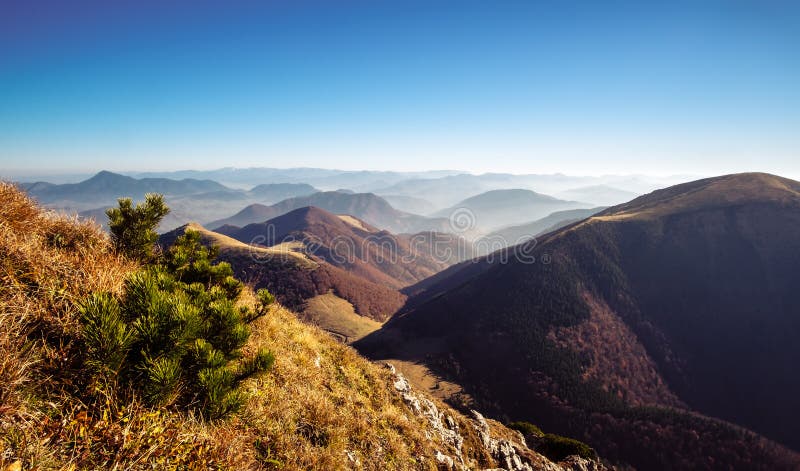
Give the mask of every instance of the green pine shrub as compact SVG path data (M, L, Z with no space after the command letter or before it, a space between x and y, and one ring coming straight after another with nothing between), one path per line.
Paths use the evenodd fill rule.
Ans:
M576 455L589 460L594 460L598 459L596 452L588 445L580 441L570 438L548 433L543 436L540 445L535 449L539 452L550 459L556 462L564 460L567 456Z
M119 198L118 207L109 209L105 212L109 219L109 226L112 241L116 250L135 260L146 262L152 261L155 255L154 251L158 236L155 229L161 221L170 211L164 201L163 195L157 194L146 194L144 202L134 206L131 198Z
M188 230L165 254L161 263L141 269L126 280L123 294L118 297L105 293L91 295L81 306L82 337L86 345L86 364L98 386L123 386L144 398L152 406L178 406L198 408L206 418L221 418L239 409L245 398L238 386L246 378L269 369L276 359L265 349L245 358L241 351L250 336L249 324L267 313L275 298L265 289L257 293L258 302L254 310L236 305L244 285L233 277L231 267L225 263L212 263L217 249L204 247L197 232Z
M510 428L518 431L522 433L526 438L541 438L545 435L539 427L529 422L523 421L515 421L517 422L512 422L507 425Z
M522 433L528 442L528 446L555 462L559 462L572 455L576 455L589 460L597 460L597 454L589 445L574 439L550 433L545 433L537 426L529 422L523 421L518 421L507 424L509 428L516 430Z

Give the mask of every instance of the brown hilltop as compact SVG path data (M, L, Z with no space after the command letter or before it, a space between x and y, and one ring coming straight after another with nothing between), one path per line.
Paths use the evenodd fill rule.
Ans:
M630 202L611 207L597 216L640 217L657 217L682 212L724 208L747 204L770 203L785 205L797 205L800 201L800 183L786 178L764 173L741 173L689 182L653 192L634 199Z
M337 215L313 206L295 210L262 223L248 225L241 229L228 231L233 238L243 242L269 246L290 242L300 243L311 256L370 281L398 289L420 281L468 257L471 253L465 241L453 235L434 233L423 233L412 235L397 235L377 229L364 221L349 215ZM443 253L447 248L452 256L436 256L436 248Z

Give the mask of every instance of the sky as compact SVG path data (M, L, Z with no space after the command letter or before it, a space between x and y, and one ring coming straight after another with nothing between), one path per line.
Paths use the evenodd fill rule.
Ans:
M459 169L474 172L598 174L715 174L759 170L800 178L800 2L778 0L672 1L414 1L171 1L8 1L0 2L0 168L6 172L207 169L232 166L303 167L390 170Z

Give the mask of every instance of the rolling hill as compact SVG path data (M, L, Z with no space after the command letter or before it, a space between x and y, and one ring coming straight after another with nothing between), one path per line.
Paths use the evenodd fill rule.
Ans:
M438 211L433 215L447 218L465 209L471 212L472 226L487 231L497 229L501 227L515 225L544 217L556 211L590 207L590 204L561 200L529 190L518 189L488 191L461 201L449 208Z
M413 233L425 231L433 231L444 232L448 231L450 226L447 220L442 218L428 218L400 211L394 208L382 198L371 193L359 193L353 194L334 191L316 193L308 196L287 199L270 206L256 204L248 206L233 216L208 223L207 226L212 228L225 225L242 226L254 223L260 223L303 207L314 206L336 214L346 214L354 216L376 227L388 230L394 233Z
M457 265L406 292L416 292L402 311L377 332L360 341L357 346L375 358L395 357L421 362L464 387L498 416L528 420L580 437L613 460L644 469L799 469L800 381L795 373L800 351L800 277L800 183L767 174L739 174L701 180L658 190L546 235L535 245L513 247L506 255Z

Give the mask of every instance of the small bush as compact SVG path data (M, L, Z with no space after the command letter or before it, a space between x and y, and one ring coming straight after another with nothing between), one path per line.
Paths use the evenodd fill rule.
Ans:
M186 231L165 255L164 264L139 270L126 280L123 294L118 297L105 293L91 295L80 307L86 353L86 365L93 374L96 386L101 387L123 383L139 393L151 406L168 406L174 404L198 407L207 418L220 418L240 408L244 398L237 386L246 378L271 368L275 357L265 349L248 358L243 358L242 349L250 335L249 323L266 314L274 298L263 289L258 294L259 305L254 310L238 307L235 302L242 290L242 284L232 276L228 264L212 264L210 258L216 251L201 246L198 232Z
M588 445L577 440L549 433L544 435L541 444L536 450L550 459L556 462L564 460L567 456L577 455L583 458L591 460L597 460L597 453Z
M518 421L507 424L509 428L516 430L520 432L527 438L540 438L545 435L539 427L529 422L522 421Z

